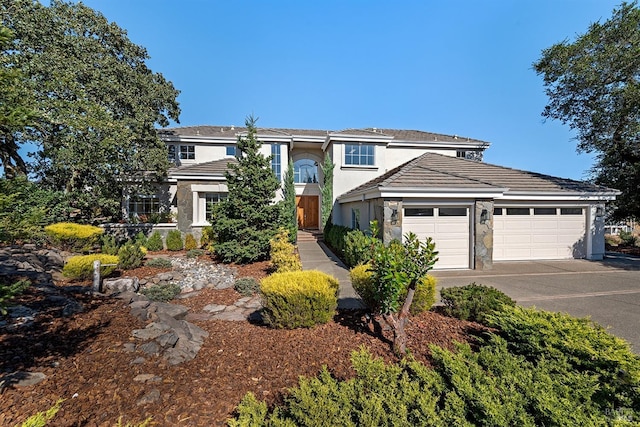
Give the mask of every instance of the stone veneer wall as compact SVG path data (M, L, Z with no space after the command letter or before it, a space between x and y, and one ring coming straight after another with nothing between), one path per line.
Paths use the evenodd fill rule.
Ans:
M381 225L383 242L386 244L390 243L393 239L402 240L402 201L384 201L383 208L383 222Z
M475 202L474 229L474 268L480 270L490 270L493 266L493 212L494 204L492 200L479 200Z

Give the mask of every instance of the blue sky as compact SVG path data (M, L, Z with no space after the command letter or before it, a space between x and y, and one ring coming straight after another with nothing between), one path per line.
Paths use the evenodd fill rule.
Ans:
M151 69L164 75L182 92L179 98L182 111L179 125L242 125L249 113L259 117L258 126L338 130L365 127L416 129L479 139L493 143L484 156L486 162L573 179L585 179L593 162L590 154L577 155L571 130L557 122L544 122L540 114L547 101L540 78L531 68L544 48L586 32L590 23L609 18L619 1L597 0L526 0L392 1L326 0L320 1L88 0L83 2L127 30L131 41L148 48Z

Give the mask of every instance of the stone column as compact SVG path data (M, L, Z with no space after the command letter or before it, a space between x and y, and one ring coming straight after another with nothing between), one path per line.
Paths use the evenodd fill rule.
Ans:
M492 269L493 263L493 212L494 204L492 200L478 200L475 202L474 229L474 257L475 269L482 270L488 270Z
M178 214L177 221L177 229L183 232L190 232L193 221L193 196L191 186L192 182L178 181L177 186L177 194L176 192Z
M383 214L384 218L382 226L383 242L386 244L390 243L393 239L402 240L402 201L384 201L384 205Z

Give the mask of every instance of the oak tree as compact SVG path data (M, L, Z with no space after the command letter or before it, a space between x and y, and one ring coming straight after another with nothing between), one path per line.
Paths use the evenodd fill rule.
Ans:
M110 22L100 13L80 3L74 4L56 0L45 6L34 0L0 0L1 23L12 31L15 37L11 47L2 57L2 66L19 70L26 78L27 89L32 94L36 120L25 132L12 132L11 136L17 144L28 142L37 144L33 171L45 186L67 192L84 218L119 216L123 188L134 184L140 187L165 175L168 167L166 148L156 133L156 125L167 126L171 120L178 121L179 109L176 99L178 92L170 82L147 67L148 54L146 50L130 41L125 30Z
M543 77L545 89L549 101L542 113L544 117L561 121L577 132L578 151L596 153L596 162L592 170L595 183L615 188L622 192L615 203L614 217L621 219L631 217L640 218L640 115L640 13L637 3L623 3L613 11L612 17L604 22L596 22L590 25L587 32L576 37L574 41L565 40L544 50L540 59L533 65L536 72Z

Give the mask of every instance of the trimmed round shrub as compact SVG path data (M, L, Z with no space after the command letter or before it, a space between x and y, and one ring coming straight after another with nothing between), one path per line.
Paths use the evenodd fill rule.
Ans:
M103 278L114 272L119 262L118 256L102 254L92 254L90 255L74 256L69 259L63 268L62 272L65 277L76 280L82 280L91 278L93 274L93 261L98 260L101 262L100 273Z
M179 251L184 248L182 236L180 231L176 230L172 230L167 234L166 241L166 246L169 251Z
M152 258L147 261L145 265L151 267L167 268L171 268L172 264L170 260L166 258Z
M413 316L430 310L436 300L436 289L437 279L433 276L427 275L418 282L410 308L410 312Z
M373 286L371 266L370 264L363 264L353 267L350 271L350 277L352 285L355 291L360 297L366 306L375 311L377 304L374 297L375 295L375 291Z
M370 264L366 264L356 266L350 270L350 278L354 289L363 301L367 307L374 311L378 309L375 297L375 291L374 284L372 280L372 273ZM437 281L435 277L427 275L418 283L410 308L410 314L415 315L427 311L432 307L436 300L436 285ZM400 299L406 298L406 291Z
M46 234L53 245L59 246L64 249L74 251L87 251L91 249L93 245L97 245L99 237L105 232L102 228L89 225L85 225L67 222L62 222L49 225L44 228Z
M119 264L119 268L124 269L131 269L136 268L141 266L145 255L147 250L143 251L141 247L135 244L131 243L127 243L120 248L118 252Z
M339 288L339 281L328 274L315 270L277 273L262 279L260 289L263 302L263 318L266 324L272 327L291 329L302 327L311 327L318 324L326 323L333 318L337 305L337 296Z
M181 288L178 284L172 283L166 284L159 284L151 286L152 287L142 289L141 293L151 300L153 301L166 302L171 300L177 296L181 292Z
M143 231L141 231L136 234L134 241L135 244L142 247L146 247L147 245L148 238L147 237Z
M149 251L160 251L164 248L162 238L159 232L155 231L147 240L147 242L146 246Z
M484 323L487 316L501 309L503 305L514 307L516 302L502 292L492 287L472 283L466 286L445 288L440 291L442 301L444 305L444 312L446 315L460 319Z
M118 245L114 236L104 234L100 239L101 243L101 253L111 255L117 255L119 249Z
M234 284L234 289L239 293L244 296L250 296L258 293L260 289L260 285L258 281L252 277L241 278L236 280Z
M198 245L196 240L194 236L190 233L189 233L185 235L184 245L184 249L188 251L193 250L198 248Z

